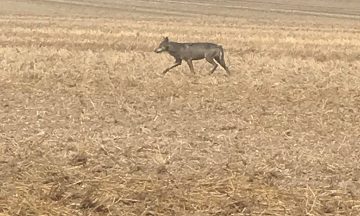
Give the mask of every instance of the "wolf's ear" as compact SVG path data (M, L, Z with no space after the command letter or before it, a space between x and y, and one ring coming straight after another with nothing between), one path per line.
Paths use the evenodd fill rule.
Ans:
M169 40L167 36L166 38L165 36L164 41L168 42Z

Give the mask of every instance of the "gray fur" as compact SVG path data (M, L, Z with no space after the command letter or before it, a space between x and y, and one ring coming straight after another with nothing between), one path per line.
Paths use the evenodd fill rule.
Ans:
M212 43L181 43L169 41L167 36L160 44L158 48L154 50L156 53L167 52L175 58L175 64L168 68L163 71L163 75L172 69L182 64L182 60L186 61L192 73L195 73L192 62L194 60L198 60L205 59L214 66L210 73L211 75L215 71L219 64L224 68L228 75L230 75L230 72L228 68L225 63L224 56L224 52L222 46Z

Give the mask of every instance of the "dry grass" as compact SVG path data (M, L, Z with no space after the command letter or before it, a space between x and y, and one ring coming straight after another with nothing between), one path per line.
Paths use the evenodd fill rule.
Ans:
M151 15L149 21L125 15L126 19L37 16L1 15L0 20L0 87L0 215L360 215L360 171L359 167L360 109L360 25L348 20L339 20L329 27L331 19L316 23L289 20L270 23L262 19L224 18L211 20L207 17L162 19ZM233 74L229 79L220 68L211 76L206 75L211 66L202 61L195 63L196 75L192 75L185 64L163 76L160 72L174 61L169 57L151 52L165 34L178 41L210 41L222 44L226 50L226 59Z

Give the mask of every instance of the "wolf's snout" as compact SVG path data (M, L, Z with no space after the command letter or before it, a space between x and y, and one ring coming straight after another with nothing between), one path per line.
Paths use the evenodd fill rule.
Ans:
M159 53L163 50L160 48L158 48L154 50L155 53Z

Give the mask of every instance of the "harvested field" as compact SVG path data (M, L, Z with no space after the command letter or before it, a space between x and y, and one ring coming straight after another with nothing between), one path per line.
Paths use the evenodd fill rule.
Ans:
M251 215L360 215L360 3L354 0L342 1L305 0L297 1L274 0L265 2L255 1L193 1L35 0L3 0L0 17L0 215ZM160 73L174 62L170 56L153 52L163 36L169 36L171 40L186 42L208 41L221 44L225 49L225 59L232 72L230 77L219 67L212 76L207 75L212 66L204 61L195 62L196 75L191 74L186 64L172 70L164 76Z

